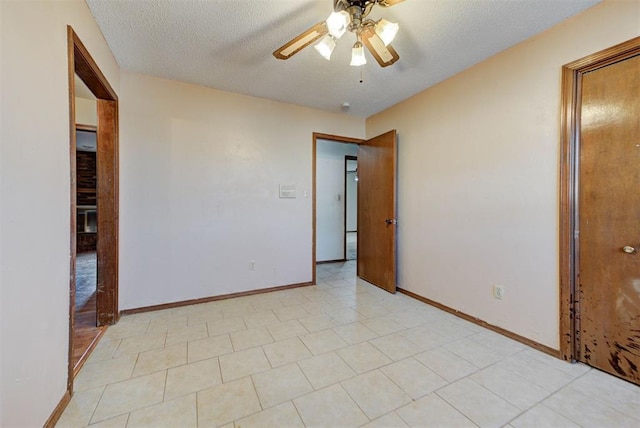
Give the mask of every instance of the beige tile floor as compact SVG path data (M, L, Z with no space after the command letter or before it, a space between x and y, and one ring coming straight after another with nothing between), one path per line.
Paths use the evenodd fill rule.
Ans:
M400 294L391 295L355 278L355 262L318 266L318 286L301 288L123 317L119 323L109 329L75 380L75 394L57 426L62 427L105 426L114 427L333 427L459 427L470 426L495 427L609 427L640 426L640 388L580 364L571 365Z

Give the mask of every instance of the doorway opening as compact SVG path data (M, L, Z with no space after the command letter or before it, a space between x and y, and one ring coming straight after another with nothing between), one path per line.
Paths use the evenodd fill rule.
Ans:
M313 156L313 246L312 253L313 283L316 283L318 265L331 264L323 269L327 271L346 268L348 252L347 231L347 180L348 174L347 157L357 158L358 144L363 140L332 135L313 133ZM353 267L355 271L355 261L351 261ZM353 253L357 254L357 248Z
M68 25L68 59L70 150L70 270L69 349L67 391L72 394L74 377L99 339L100 327L114 324L119 318L118 301L118 98L115 92L73 29ZM86 98L95 99L94 124L81 123L82 111L92 111L82 107ZM95 155L78 152L86 146L90 146L90 139L95 139ZM90 170L84 176L81 168L86 168L94 157L95 177ZM95 280L95 291L92 290L92 275ZM87 284L76 284L83 281L86 273ZM88 328L81 328L84 321L88 323ZM82 337L81 332L87 333L87 338ZM95 246L95 257L92 250ZM80 96L86 91L85 97Z
M352 216L358 213L352 211L357 207L357 203L350 206L346 202L353 202L353 197L349 198L347 194L348 189L353 193L353 185L349 185L348 177L353 184L355 173L350 173L346 170L349 162L348 158L355 159L358 151L358 145L353 143L346 143L325 139L318 139L316 146L316 186L315 199L317 203L316 220L317 239L316 244L316 263L329 263L344 262L348 260L347 241L348 221L353 222ZM352 256L356 253L354 248Z
M104 327L98 327L97 322L97 235L97 165L96 160L97 141L96 100L76 74L76 242L75 297L73 364L75 373L77 373L86 359L85 355L93 348L104 331Z
M312 251L312 280L316 285L316 264L326 262L353 264L356 276L391 293L396 293L396 235L397 231L396 198L397 132L392 130L368 140L364 140L314 133L312 149L313 159L312 168L313 218ZM357 225L356 260L347 262L345 204L344 199L348 160L344 156L357 156ZM332 216L334 227L329 234L324 234L322 225L328 215L336 205L342 216ZM337 165L338 174L331 174L331 178L325 179L332 168L324 165ZM327 239L335 236L339 237L332 243ZM325 192L322 188L327 183L329 191ZM334 162L330 161L331 155L325 153L333 153ZM341 159L335 159L337 150ZM339 180L337 186L334 180ZM344 152L352 149L351 153Z
M345 155L344 200L344 231L345 229L344 245L345 261L357 260L357 192L358 194L357 185L359 179L357 173L357 156Z

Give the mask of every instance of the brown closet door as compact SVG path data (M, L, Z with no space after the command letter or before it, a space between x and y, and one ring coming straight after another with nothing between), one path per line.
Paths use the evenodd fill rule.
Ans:
M640 100L640 55L584 74L582 85L579 184L579 237L578 286L579 312L577 317L579 333L578 338L578 357L580 361L635 383L640 383Z

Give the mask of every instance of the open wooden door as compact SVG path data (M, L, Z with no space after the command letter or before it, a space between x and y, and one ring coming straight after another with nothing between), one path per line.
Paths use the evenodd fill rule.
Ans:
M395 293L396 289L396 152L397 145L396 131L393 130L364 142L359 145L358 154L358 211L357 276L391 293Z

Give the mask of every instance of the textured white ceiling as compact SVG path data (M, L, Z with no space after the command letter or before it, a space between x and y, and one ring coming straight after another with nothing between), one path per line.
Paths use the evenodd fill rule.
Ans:
M595 4L601 0L407 0L390 8L375 7L370 16L376 19L382 17L400 23L400 31L393 44L401 59L391 67L381 68L369 54L365 67L349 67L350 49L355 40L353 34L347 32L340 41L329 63L310 46L287 61L274 59L272 52L289 40L327 17L332 10L333 0L86 0L122 69L270 99L337 112L344 101L350 103L349 114L367 118L513 45L530 37ZM361 70L364 82L359 84Z

